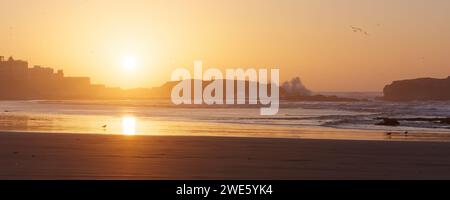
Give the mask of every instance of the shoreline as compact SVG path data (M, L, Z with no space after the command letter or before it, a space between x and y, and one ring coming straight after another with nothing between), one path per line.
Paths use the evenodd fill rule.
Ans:
M450 179L449 162L450 147L446 142L394 141L327 140L321 139L292 139L189 136L132 136L43 133L20 133L0 132L0 139L0 179L132 179L161 179L165 180L182 179L208 180L213 179L251 179L290 180L305 179L309 180L338 179Z
M295 135L285 136L279 136L275 134L274 136L268 136L267 134L261 135L251 135L229 134L219 134L215 133L207 134L143 134L139 133L128 135L123 133L99 132L54 131L30 130L26 131L22 130L0 130L0 134L19 134L62 135L72 135L95 136L141 137L188 137L211 138L230 138L253 139L276 139L299 140L318 140L341 141L373 141L396 142L433 142L446 143L450 142L450 135L446 135L438 132L431 133L420 132L410 133L406 135L401 131L394 131L368 130L346 129L331 129L309 128L307 129L295 130L300 133ZM388 131L392 135L387 135Z

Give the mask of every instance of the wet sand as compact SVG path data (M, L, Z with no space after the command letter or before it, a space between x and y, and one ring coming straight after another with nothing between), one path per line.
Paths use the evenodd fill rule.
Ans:
M450 179L450 142L365 141L333 140L281 139L214 137L139 136L101 135L26 133L0 133L0 179L278 179Z

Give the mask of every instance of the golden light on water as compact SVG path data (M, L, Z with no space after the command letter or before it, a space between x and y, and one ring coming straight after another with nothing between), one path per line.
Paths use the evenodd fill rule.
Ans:
M126 116L122 118L122 134L125 135L135 135L136 133L136 121L135 117L130 116Z

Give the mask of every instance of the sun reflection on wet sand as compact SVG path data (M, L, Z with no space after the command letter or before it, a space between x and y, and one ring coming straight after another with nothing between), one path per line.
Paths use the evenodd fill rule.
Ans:
M130 116L126 116L122 118L122 134L125 135L136 135L136 121L135 117Z

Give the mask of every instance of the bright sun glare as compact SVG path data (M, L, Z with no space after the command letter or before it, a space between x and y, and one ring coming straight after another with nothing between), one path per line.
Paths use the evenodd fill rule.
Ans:
M137 65L137 61L135 57L133 56L125 56L122 61L122 65L125 70L130 71L134 71L136 69Z
M123 135L135 135L136 133L136 121L135 117L127 116L126 116L122 118L122 131Z

